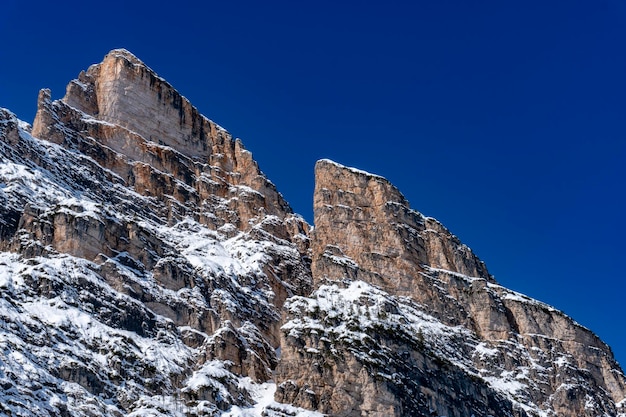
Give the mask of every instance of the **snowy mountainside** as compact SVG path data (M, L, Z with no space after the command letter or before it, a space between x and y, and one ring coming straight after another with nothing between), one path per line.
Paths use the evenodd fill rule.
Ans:
M464 326L448 326L427 313L428 309L408 297L393 296L363 281L344 280L329 282L321 286L309 297L295 296L285 305L290 319L282 328L284 357L278 366L278 398L282 401L296 403L308 408L320 409L332 415L342 415L339 407L357 409L369 415L416 415L459 416L482 415L548 417L562 415L559 411L566 410L572 415L623 416L623 412L596 392L602 390L588 374L577 367L575 358L558 346L558 341L545 337L549 350L526 346L523 336L507 340L486 341ZM295 366L305 378L282 380L282 374L292 375ZM508 290L504 290L505 296L518 297L525 302L536 303ZM313 389L307 392L299 388L304 379ZM356 380L340 376L341 372L360 375ZM550 391L554 381L559 381L558 389ZM583 398L582 407L575 400L577 396Z
M438 222L411 209L401 193L382 177L324 160L316 165L315 230L293 211L238 139L199 113L183 96L130 52L115 49L68 84L65 98L53 101L49 91L42 89L33 126L18 120L8 109L0 111L0 415L17 416L364 416L579 416L626 417L626 379L607 345L557 310L498 285L477 256Z
M251 164L249 154L222 130L217 135L224 147L220 167L195 159L57 101L52 103L45 91L40 96L40 110L35 125L48 136L48 140L32 137L30 127L5 110L0 110L0 216L0 287L3 303L0 353L1 413L8 415L213 415L239 407L241 415L251 415L260 392L271 390L271 374L277 360L275 335L280 325L280 307L287 296L307 292L311 284L309 268L300 248L307 246L308 225L293 213L258 171L243 173L253 178L249 185L226 159L235 153L240 164ZM163 157L156 169L107 145L121 137L135 141L131 146L150 148L151 158ZM296 408L266 401L278 416L283 410L302 415L313 415ZM127 56L123 51L114 55L116 61ZM205 119L201 121L215 131L219 129ZM201 192L211 196L197 204ZM108 130L101 139L102 125Z

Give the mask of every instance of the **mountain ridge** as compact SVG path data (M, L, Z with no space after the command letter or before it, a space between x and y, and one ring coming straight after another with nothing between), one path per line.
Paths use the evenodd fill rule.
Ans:
M382 177L322 159L316 164L314 203L315 229L294 213L239 140L205 117L162 78L127 50L114 50L68 85L65 97L52 101L48 90L42 90L32 128L5 110L0 113L0 174L2 206L0 232L2 302L5 307L2 360L3 412L15 415L261 415L399 415L624 416L626 380L607 345L557 310L499 286L473 252L436 220L412 210L401 192ZM19 377L27 369L37 370L34 379ZM275 402L266 397L275 389Z

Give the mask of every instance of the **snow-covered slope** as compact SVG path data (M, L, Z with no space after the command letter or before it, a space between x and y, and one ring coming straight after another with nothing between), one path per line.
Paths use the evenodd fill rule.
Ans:
M72 101L71 88L64 100L51 102L45 90L40 96L40 107L35 125L43 139L31 136L29 127L6 110L0 110L0 299L2 303L0 335L0 415L211 415L238 408L241 415L260 415L256 403L272 390L272 371L276 363L277 334L282 304L287 296L309 293L312 279L305 255L309 226L291 211L252 161L250 154L224 131L196 113L213 148L215 164L149 140L125 128L66 104ZM126 51L113 51L104 61L115 64L126 63L130 71L150 71ZM170 86L158 79L151 87L163 91ZM168 106L162 106L162 122L170 123ZM181 97L176 103L189 106ZM98 82L108 82L103 75Z
M201 114L168 83L126 50L114 50L69 84L65 98L53 102L47 89L40 92L37 115L32 127L0 108L0 415L19 416L205 416L423 415L468 416L624 416L626 382L609 349L593 335L554 309L499 286L472 252L435 220L411 210L401 194L383 178L321 160L316 173L316 231L291 209L239 141Z

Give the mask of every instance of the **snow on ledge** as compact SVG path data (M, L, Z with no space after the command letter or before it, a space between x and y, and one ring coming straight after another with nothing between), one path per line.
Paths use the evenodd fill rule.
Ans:
M362 175L379 179L383 180L387 182L386 178L379 175L355 168L345 166L329 159L319 159L316 164L323 163L329 164L341 169L344 169L350 172L358 175Z

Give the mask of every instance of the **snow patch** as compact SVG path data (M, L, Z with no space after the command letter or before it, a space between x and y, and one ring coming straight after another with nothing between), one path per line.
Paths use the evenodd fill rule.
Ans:
M356 168L350 167L345 166L329 159L322 159L317 162L321 162L333 165L339 168L347 170L355 174L360 175L376 178L385 182L387 182L387 180L383 177L379 175L375 174L362 170Z

